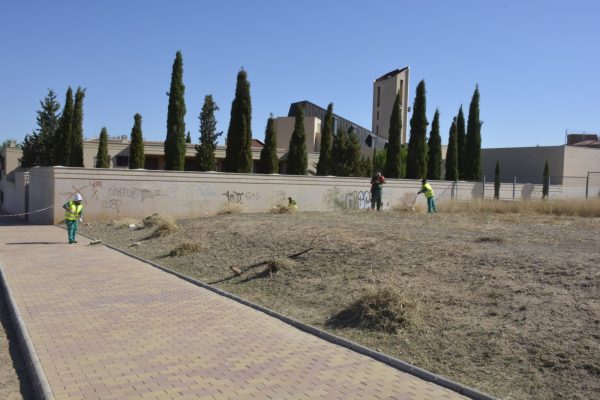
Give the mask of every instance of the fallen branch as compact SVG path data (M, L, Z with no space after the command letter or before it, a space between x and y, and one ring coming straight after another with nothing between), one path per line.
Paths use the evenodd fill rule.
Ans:
M263 261L244 267L229 266L230 270L234 273L234 275L215 281L208 283L212 285L228 281L243 274L248 271L255 268L268 264L271 261ZM329 228L322 229L314 236L309 245L310 247L306 249L296 253L284 257L291 259L295 259L304 254L314 249L312 246L315 241L320 234Z

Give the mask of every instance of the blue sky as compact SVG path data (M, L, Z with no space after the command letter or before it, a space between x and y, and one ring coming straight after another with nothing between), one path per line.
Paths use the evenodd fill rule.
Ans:
M262 139L268 115L286 116L291 102L308 100L324 107L331 101L337 114L370 129L373 80L388 71L409 65L411 70L410 99L412 104L417 83L423 78L427 86L427 111L430 122L436 107L440 109L442 140L446 143L450 122L462 103L466 112L476 83L480 86L483 148L564 144L565 130L600 132L600 81L599 77L600 1L502 1L484 0L358 1L191 1L114 0L92 1L37 1L3 0L0 5L0 139L21 139L35 127L36 109L49 88L55 90L62 105L67 86L87 88L84 106L84 136L96 138L104 125L112 136L130 134L135 112L143 115L143 133L146 140L164 140L171 67L177 50L183 51L185 95L187 108L186 125L196 143L199 129L198 118L205 95L212 94L220 109L217 115L218 129L226 132L237 73L242 66L248 73L253 104L252 137Z

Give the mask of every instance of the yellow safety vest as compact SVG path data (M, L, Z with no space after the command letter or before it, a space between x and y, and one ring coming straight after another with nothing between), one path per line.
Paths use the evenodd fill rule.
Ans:
M434 192L430 184L428 183L424 183L421 189L421 190L424 194L426 198L430 198L434 196Z
M65 211L65 219L68 220L75 220L79 219L82 211L82 204L77 205L74 201L69 201L67 205L68 208L69 209Z

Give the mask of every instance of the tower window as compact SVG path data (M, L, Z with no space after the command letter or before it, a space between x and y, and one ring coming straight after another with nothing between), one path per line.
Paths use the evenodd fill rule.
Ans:
M381 87L379 85L377 88L377 107L381 106L380 105L380 91Z

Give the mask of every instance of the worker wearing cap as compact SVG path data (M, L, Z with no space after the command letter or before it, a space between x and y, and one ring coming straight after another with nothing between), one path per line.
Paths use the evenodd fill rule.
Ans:
M67 227L69 244L76 243L75 237L77 232L78 226L78 222L83 222L82 215L82 197L80 193L76 193L72 200L66 202L63 206L65 210L65 220Z
M382 176L381 172L377 172L371 180L371 209L375 209L375 206L377 206L377 210L381 212L382 204L382 189L386 179Z
M421 193L425 193L424 194L427 200L428 209L428 213L437 212L435 202L434 196L434 192L431 186L427 181L426 179L422 179L422 186L420 190L417 194Z

